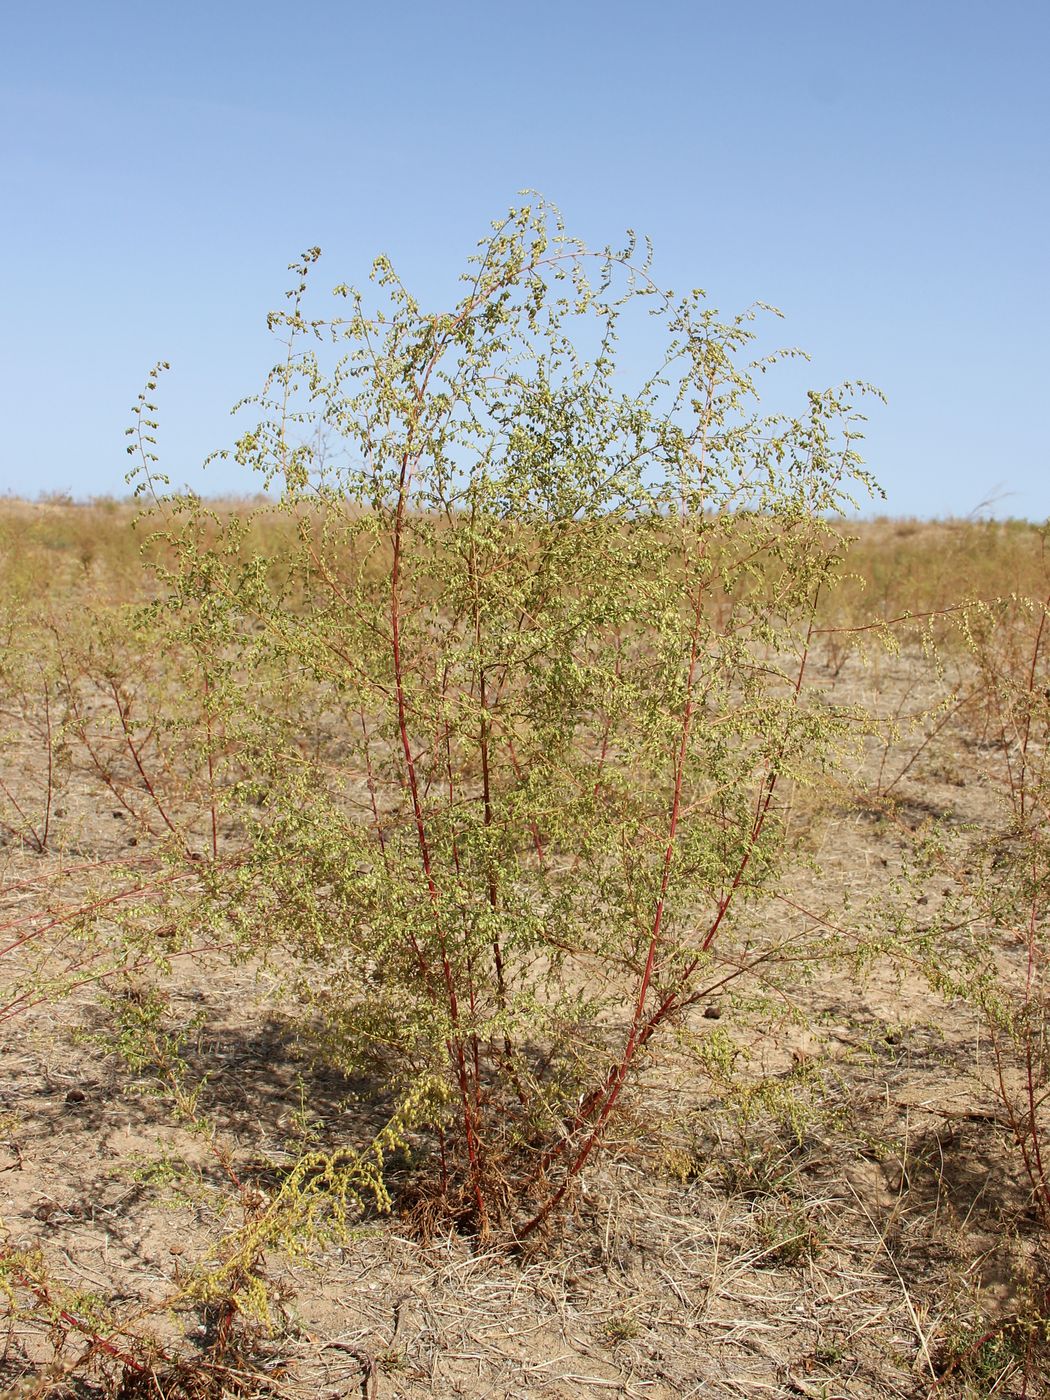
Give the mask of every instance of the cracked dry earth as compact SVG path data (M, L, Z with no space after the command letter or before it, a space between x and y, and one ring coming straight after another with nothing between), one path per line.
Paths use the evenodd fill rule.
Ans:
M1007 1316L1016 1302L1017 1257L1027 1243L1004 1233L1000 1208L1020 1189L991 1106L970 1071L979 1047L975 1025L963 1007L939 1001L919 977L878 964L859 980L843 968L814 969L795 995L807 1023L785 1016L772 1027L732 1003L696 1009L698 1034L713 1018L753 1050L748 1076L773 1081L811 1106L798 1133L773 1118L749 1123L679 1049L653 1061L615 1129L607 1157L586 1173L566 1224L535 1253L518 1258L453 1235L420 1242L398 1214L361 1219L350 1242L265 1261L276 1300L274 1328L253 1347L253 1384L281 1397L355 1397L703 1397L916 1397L931 1394L945 1334L980 1301L985 1316ZM207 1137L179 1124L162 1098L89 1035L101 1025L102 988L88 980L68 999L29 1007L0 1027L0 1212L11 1246L40 1248L53 1279L106 1302L127 1321L128 1336L150 1334L188 1354L205 1341L209 1320L164 1312L180 1278L237 1222L237 1196ZM353 1086L316 1065L282 1013L268 972L206 956L177 964L165 985L172 1022L192 1028L184 1053L197 1081L207 1074L205 1110L239 1177L289 1158L293 1141L338 1142L362 1126ZM809 853L762 917L794 928L848 898L854 923L884 919L903 845L898 828L834 793L798 819L798 848ZM110 801L88 787L70 797L51 854L35 855L10 843L2 854L4 922L25 916L66 866L65 900L76 899L80 868L128 850L129 832ZM894 789L904 816L932 809L980 825L992 802L978 752L957 735L950 754L914 761ZM0 1389L47 1367L55 1340L47 1328L13 1316L0 1324ZM852 697L912 695L918 658L901 655L876 674L859 663L826 680ZM862 763L895 773L915 749L870 747ZM31 754L8 751L4 762L32 762Z

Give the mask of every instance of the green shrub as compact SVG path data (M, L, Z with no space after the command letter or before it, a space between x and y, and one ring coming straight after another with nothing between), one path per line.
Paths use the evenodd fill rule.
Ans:
M542 202L512 210L471 258L460 300L447 312L425 312L381 257L373 267L374 295L339 286L340 317L311 314L308 284L318 249L293 266L297 281L269 325L285 348L233 453L273 492L295 538L292 566L280 569L253 549L251 516L217 517L192 496L154 497L163 539L159 619L209 678L206 711L241 773L222 798L244 833L241 855L204 868L199 918L286 969L290 998L315 1014L332 1061L371 1080L390 1117L385 1144L408 1135L425 1166L425 1209L483 1233L498 1225L524 1237L548 1220L597 1149L652 1040L731 974L714 959L737 938L740 914L778 878L781 791L793 780L810 781L841 739L847 719L808 691L806 668L814 607L835 578L843 544L829 522L866 478L856 451L859 386L809 393L800 417L762 414L756 383L782 356L755 357L757 307L724 321L702 299L659 291L637 246L589 252ZM633 383L617 349L628 336L660 341L654 373ZM140 491L156 491L153 405L139 401Z

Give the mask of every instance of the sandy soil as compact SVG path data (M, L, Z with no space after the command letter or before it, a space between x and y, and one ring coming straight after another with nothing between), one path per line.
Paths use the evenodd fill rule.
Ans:
M921 977L877 962L862 979L842 967L817 967L795 993L808 1025L783 1017L764 1025L745 1004L697 1008L696 1032L717 1021L754 1049L748 1081L768 1080L806 1109L800 1137L780 1113L743 1120L737 1107L678 1051L654 1059L614 1133L607 1157L587 1172L569 1220L543 1250L519 1258L454 1235L419 1241L399 1215L363 1217L350 1243L266 1260L278 1303L273 1329L252 1339L252 1385L281 1396L476 1397L914 1397L927 1395L972 1318L1006 1318L1018 1305L1019 1271L1030 1249L1019 1181L991 1100L972 1071L981 1051L971 1013L937 998ZM88 981L67 998L30 1007L0 1026L0 1212L11 1248L40 1248L52 1278L81 1292L73 1323L59 1325L65 1357L88 1345L75 1325L101 1297L128 1321L118 1349L147 1334L188 1356L211 1341L207 1310L169 1315L163 1307L189 1269L241 1220L247 1183L260 1183L303 1142L334 1143L353 1129L352 1086L318 1066L286 1017L267 971L206 957L179 961L164 984L170 1024L188 1027L184 1052L193 1084L207 1077L200 1104L232 1156L225 1167L208 1137L178 1122L148 1069L137 1075L90 1035L105 1026L104 985ZM763 918L787 928L807 925L807 913L844 908L851 929L888 921L905 841L902 828L833 789L800 801L793 829L799 864ZM91 896L91 863L122 857L150 868L149 838L87 777L64 793L49 853L35 854L10 837L3 852L0 909L6 926ZM979 747L955 733L919 755L892 789L905 826L931 813L979 826L992 818L992 794ZM836 697L919 710L933 685L918 654L869 666L858 660L821 676ZM24 1377L37 1388L54 1358L56 1330L23 1315L9 1320L0 1354L0 1390ZM912 734L889 752L872 739L855 762L869 783L881 769L884 787L917 750ZM39 755L28 739L1 755L9 783L22 782ZM949 1378L937 1393L979 1394ZM995 1394L1021 1393L1008 1374ZM934 887L919 896L934 908L943 893ZM19 954L10 956L0 974L13 979ZM222 1385L237 1390L235 1365Z

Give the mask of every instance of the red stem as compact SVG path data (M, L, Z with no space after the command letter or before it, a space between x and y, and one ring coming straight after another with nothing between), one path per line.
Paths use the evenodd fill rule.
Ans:
M659 939L664 902L669 882L674 837L680 808L684 765L694 705L692 692L702 593L698 591L695 605L693 641L682 736L678 752L675 787L660 893L656 906L645 968L641 979L634 1017L620 1062L611 1067L603 1085L588 1096L579 1109L572 1130L543 1159L540 1170L545 1172L567 1147L573 1134L591 1120L594 1124L554 1193L518 1232L518 1239L524 1239L544 1222L558 1205L604 1134L634 1058L668 1016L690 1004L687 987L704 954L711 945L742 882L756 844L766 822L779 775L779 761L770 760L757 807L751 835L728 891L724 895L698 952L654 1011L643 1021L644 1008ZM819 586L814 599L793 693L794 701L798 702L814 631L814 621L819 592Z
M182 840L180 834L168 815L156 792L152 782L143 764L132 737L116 683L110 680L110 688L121 724L127 746L148 793L162 819L172 833ZM185 850L190 853L183 842Z

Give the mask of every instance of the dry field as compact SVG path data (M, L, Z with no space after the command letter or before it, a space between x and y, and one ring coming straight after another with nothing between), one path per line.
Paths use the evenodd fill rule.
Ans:
M239 831L221 818L193 829L195 863L172 864L169 844L188 793L176 730L159 781L151 730L121 735L163 659L120 631L125 607L147 589L125 506L0 503L1 646L0 770L0 1395L432 1397L895 1397L1047 1394L1040 1328L1046 1313L1047 1230L996 1085L999 1072L979 1009L923 960L924 939L955 918L966 873L922 845L934 829L976 841L1003 828L1002 741L982 703L975 657L945 611L966 597L1046 596L1040 532L1024 525L877 523L857 527L848 580L818 620L812 677L830 703L868 715L834 774L786 802L791 866L744 941L814 948L787 977L714 991L652 1056L614 1120L606 1154L586 1168L563 1220L517 1249L422 1224L408 1152L390 1161L391 1211L356 1210L340 1239L321 1229L276 1243L258 1231L298 1160L367 1136L377 1109L367 1085L324 1064L275 967L180 934L167 961L134 937L136 914L154 921L157 883L195 880L209 853L234 854ZM1025 941L990 918L978 931L1008 986L1042 970ZM108 617L109 652L91 651L82 629L87 615ZM937 614L926 624L855 630L903 614ZM137 658L129 676L114 672L115 654Z

